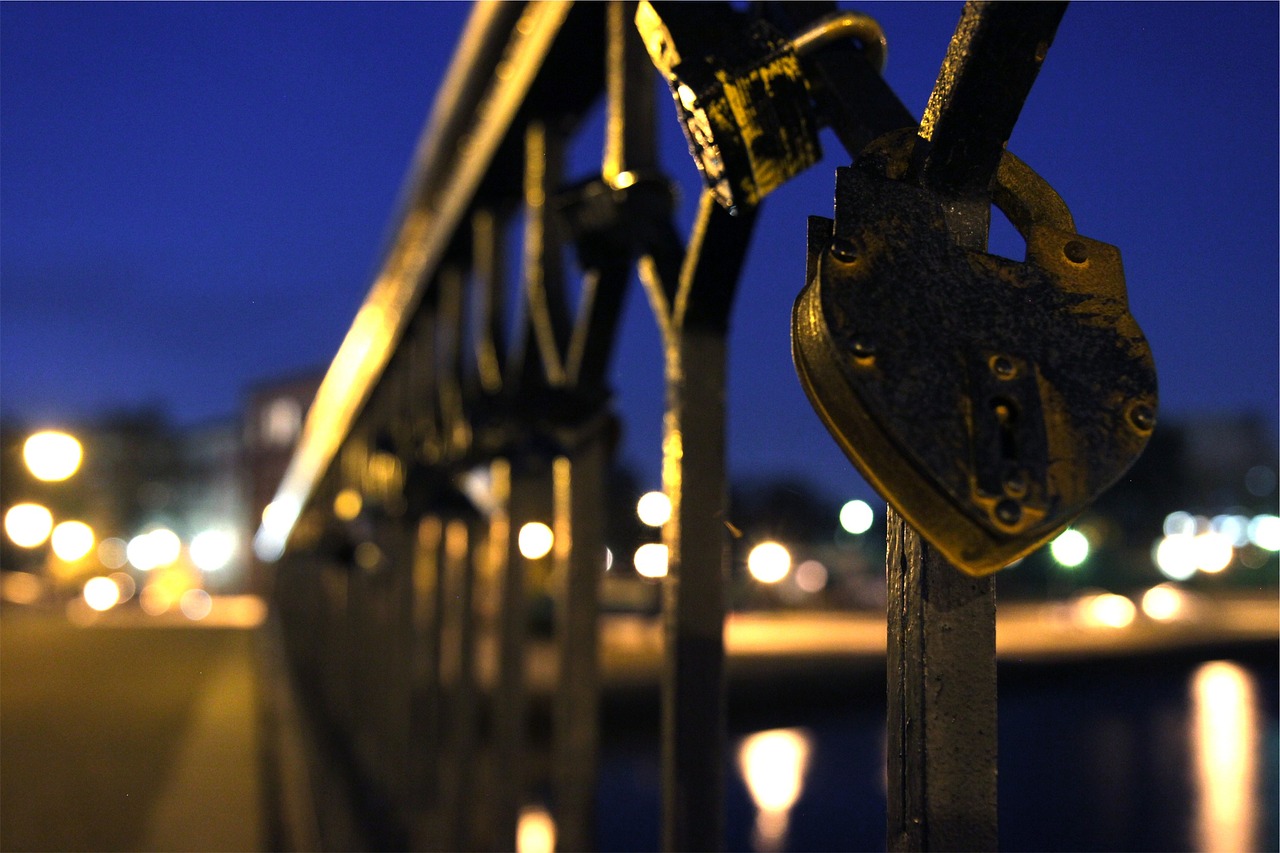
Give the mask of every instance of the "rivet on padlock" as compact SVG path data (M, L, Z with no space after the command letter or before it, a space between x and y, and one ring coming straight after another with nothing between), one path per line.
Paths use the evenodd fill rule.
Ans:
M793 310L793 352L803 387L827 427L867 480L949 559L974 576L993 572L1046 543L1128 468L1144 448L1156 420L1156 376L1149 346L1129 311L1118 249L1077 234L1068 208L1044 180L1006 151L996 177L993 199L1027 241L1026 259L1021 262L962 248L950 237L940 198L906 180L916 135L907 129L883 137L867 149L854 167L838 169L835 221L810 217L808 281Z
M635 21L651 59L668 81L691 153L706 183L722 206L730 210L757 205L764 196L821 159L817 122L798 56L836 39L857 38L871 63L882 69L886 50L883 32L872 18L848 11L821 19L791 40L766 21L717 5L690 3L663 3L661 13L647 0L638 5Z

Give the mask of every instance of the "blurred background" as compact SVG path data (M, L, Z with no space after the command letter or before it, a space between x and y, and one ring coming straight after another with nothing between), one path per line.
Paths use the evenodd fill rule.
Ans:
M256 725L251 639L265 617L266 571L249 546L300 432L312 396L380 265L416 141L469 10L468 4L2 4L0 11L0 499L5 527L0 562L3 633L0 845L7 849L264 846L270 830L255 803L254 749L235 721ZM1140 462L1059 539L1000 575L1002 674L1003 837L1010 847L1276 849L1276 641L1280 530L1277 508L1280 317L1277 265L1277 7L1273 4L1076 4L1070 7L1009 147L1051 182L1071 208L1081 233L1121 247L1133 312L1152 344L1160 377L1161 420ZM805 216L830 215L839 144L825 135L826 160L767 199L731 321L729 408L734 609L740 613L855 614L883 620L884 503L853 471L807 404L790 364L789 307L803 284ZM801 779L790 822L760 823L747 774L731 792L732 846L772 849L884 845L874 677L832 714L735 715L742 757L770 731ZM625 426L611 493L610 543L620 611L650 613L654 596L642 547L660 540L661 500L641 497L660 488L662 376L658 331L637 288L628 301L614 366L615 398ZM915 114L921 113L960 11L959 3L863 4L889 36L888 82ZM607 754L600 801L621 818L601 830L610 849L646 849L657 810L649 756L625 743ZM698 177L661 93L663 164L682 187L681 221L689 222ZM858 767L873 806L852 816L840 809L835 767ZM259 816L216 828L193 804L201 784L209 801ZM572 154L575 174L598 170L601 135L586 134ZM991 251L1021 258L1016 233L996 216ZM242 749L201 772L198 742ZM1069 759L1078 740L1091 768L1041 778ZM1054 747L1036 743L1048 719L1070 733ZM1237 811L1205 792L1235 785ZM121 734L150 720L145 748ZM1024 801L1047 785L1056 806ZM1098 819L1068 830L1073 808ZM1210 729L1238 737L1205 745ZM106 741L74 738L97 725Z

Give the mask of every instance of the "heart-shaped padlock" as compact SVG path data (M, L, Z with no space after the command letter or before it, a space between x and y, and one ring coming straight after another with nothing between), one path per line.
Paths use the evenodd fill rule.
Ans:
M1154 426L1157 397L1152 353L1129 308L1118 248L1077 235L1069 210L1046 182L1007 151L997 172L994 201L1028 242L1023 262L959 247L948 231L943 199L905 179L918 136L906 129L874 141L852 167L838 169L835 220L810 217L807 283L793 309L793 354L801 383L820 417L859 471L920 533L961 569L973 575L986 575L1022 557L1052 538L1137 460Z

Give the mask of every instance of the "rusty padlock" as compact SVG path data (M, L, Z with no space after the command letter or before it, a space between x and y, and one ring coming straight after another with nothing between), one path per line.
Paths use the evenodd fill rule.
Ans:
M1028 248L1024 262L961 248L948 233L942 200L906 179L917 135L909 129L888 134L870 145L854 166L838 169L835 220L810 217L807 282L793 309L793 355L802 385L825 425L867 481L948 559L970 574L983 576L1006 566L1053 538L1137 459L1154 427L1157 399L1156 375L1150 348L1130 312L1118 248L1077 234L1067 206L1045 181L1010 153L1003 154L993 190L994 202L1024 237Z

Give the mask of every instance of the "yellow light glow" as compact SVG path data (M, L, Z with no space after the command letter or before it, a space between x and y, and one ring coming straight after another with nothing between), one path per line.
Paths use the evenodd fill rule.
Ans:
M237 538L234 532L228 530L210 529L199 532L192 538L189 548L190 557L195 566L205 572L215 572L224 569L234 557L237 545Z
M1247 524L1247 538L1258 547L1268 551L1280 551L1280 517L1268 514L1254 516Z
M672 508L669 498L663 492L651 491L641 496L637 504L637 515L644 524L651 527L661 527L670 519Z
M516 853L555 853L556 823L544 806L527 806L522 808L518 820L516 844Z
M122 569L128 561L127 554L127 543L121 539L113 537L100 541L97 550L97 556L102 565L109 569Z
M361 513L363 502L361 494L355 489L347 488L342 490L334 497L333 508L334 516L343 521L352 521Z
M869 504L864 501L855 499L843 504L839 514L839 521L842 528L851 534L858 535L869 530L874 520L874 512Z
M779 543L770 541L758 544L750 551L747 561L748 570L755 579L761 582L770 584L779 582L788 575L791 565L791 556L788 550Z
M1078 612L1082 623L1089 627L1101 627L1119 629L1127 627L1133 623L1136 618L1136 607L1127 597L1108 593L1083 598L1078 603Z
M137 588L136 583L132 577L127 572L112 572L109 577L116 585L119 590L121 602L127 601L133 597Z
M79 441L68 434L56 431L41 431L30 436L24 444L23 455L28 468L34 477L43 481L54 482L68 479L79 469L83 455L83 449Z
M84 585L82 593L85 602L91 609L101 612L108 610L116 605L120 599L120 590L116 583L109 578L100 576L89 579Z
M14 544L24 548L36 548L48 539L53 528L52 515L48 509L40 505L31 503L23 503L12 506L6 513L4 522L6 533Z
M530 522L523 525L518 534L518 548L522 556L528 559L539 559L547 555L551 550L554 544L554 534L550 527L541 522Z
M370 541L362 541L354 548L354 559L357 566L366 571L372 571L378 568L382 560L382 553L380 548L374 543Z
M58 558L66 562L74 562L81 559L93 549L95 542L94 531L86 524L79 521L65 521L53 528L51 536L51 543L53 551Z
M0 595L4 600L19 604L26 605L34 603L44 595L44 582L37 576L28 572L12 571L0 574Z
M1226 569L1234 559L1234 550L1230 539L1223 534L1210 531L1195 536L1193 540L1193 551L1197 569L1207 573L1219 573Z
M1190 733L1195 759L1197 797L1195 821L1198 849L1205 851L1235 851L1260 849L1260 777L1257 757L1260 752L1256 688L1249 673L1236 664L1224 661L1212 661L1202 665L1191 678L1194 715Z
M1174 586L1160 585L1147 590L1144 594L1141 601L1141 607L1143 611L1149 618L1159 621L1171 621L1176 619L1184 612L1186 605L1185 594Z
M1051 556L1061 565L1068 568L1078 567L1087 559L1090 549L1090 545L1086 536L1080 531L1069 528L1057 536L1050 544Z
M640 546L635 552L633 562L637 573L646 578L658 578L665 577L668 572L668 549L665 544L655 543L648 543Z
M784 850L789 821L789 813L802 792L812 750L812 738L804 729L777 729L755 733L743 739L736 754L739 768L758 811L753 841L756 850Z
M177 561L181 553L181 541L174 532L165 528L157 528L147 533L141 534L131 539L126 547L126 553L129 563L141 571L150 571L157 568L171 565Z

